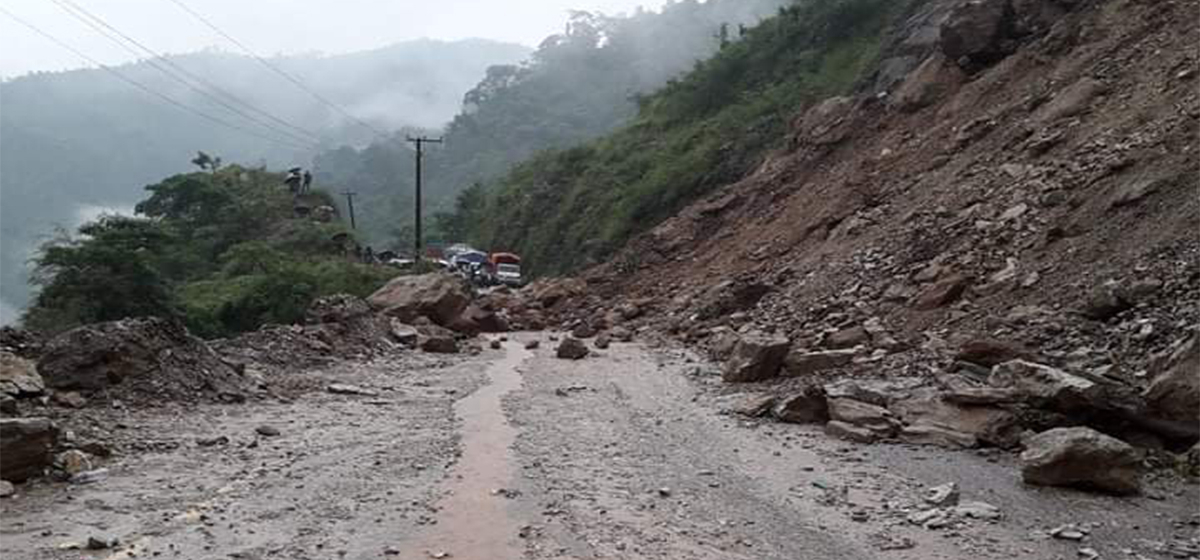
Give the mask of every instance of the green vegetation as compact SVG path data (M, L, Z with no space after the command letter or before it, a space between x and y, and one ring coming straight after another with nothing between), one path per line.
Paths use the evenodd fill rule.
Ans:
M42 287L25 316L26 327L52 333L85 323L151 315L179 318L200 337L222 337L254 329L266 323L290 323L300 319L313 298L334 293L369 294L395 274L388 269L360 264L352 258L353 237L340 222L297 217L296 207L316 208L333 205L330 195L317 190L294 201L279 174L236 166L220 167L205 163L206 172L177 175L145 188L151 195L135 207L140 217L106 216L81 226L76 236L64 236L45 244L36 260L35 282Z
M456 215L442 221L467 233L469 240L483 247L513 250L524 255L535 273L559 273L612 253L633 235L649 228L712 189L739 180L784 139L788 124L801 107L829 96L848 93L873 70L888 22L910 9L918 0L811 0L780 9L778 15L753 28L680 80L673 80L659 92L640 99L638 115L619 131L576 148L541 153L486 189L467 190L456 204Z
M494 182L516 164L546 149L566 148L610 132L637 114L638 100L736 40L744 27L772 14L791 0L683 0L666 4L660 12L639 11L627 16L608 16L594 12L572 11L564 32L547 38L525 63L490 66L482 80L463 96L463 110L442 130L401 130L389 140L377 142L364 149L343 148L320 155L315 164L318 182L359 192L362 208L359 222L372 245L392 244L406 250L411 243L414 156L404 137L410 133L445 137L445 143L426 151L424 193L427 212L434 214L452 209L457 195L474 184ZM460 232L437 227L453 225L443 220L427 220L426 240L461 241Z

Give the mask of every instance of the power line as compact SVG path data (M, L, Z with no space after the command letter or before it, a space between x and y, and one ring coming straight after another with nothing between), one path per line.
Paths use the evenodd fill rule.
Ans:
M146 46L70 0L51 0L70 15L136 57L140 57L141 53L126 45L123 39L152 57L147 64L214 103L244 119L292 141L317 147L316 143L311 137L312 133L278 118L239 99L234 95L198 76ZM207 87L258 113L263 114L287 127L299 130L300 134L281 128L250 114L213 93L195 85L197 83Z
M181 0L168 0L229 41L254 58L260 63L307 93L324 105L333 109L347 118L377 135L386 138L387 134L355 116L310 88L300 79L279 67L260 55L200 14L191 8Z
M40 35L91 64L108 72L120 80L140 90L182 110L209 121L271 142L301 150L308 149L308 147L264 135L255 131L227 121L189 106L128 77L115 69L100 62L45 31L0 6L0 12L16 22Z

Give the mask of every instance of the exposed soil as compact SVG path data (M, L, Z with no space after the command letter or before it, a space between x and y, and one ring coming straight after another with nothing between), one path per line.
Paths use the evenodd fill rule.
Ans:
M1147 497L1114 498L1073 491L1024 488L1010 455L885 445L853 446L829 439L814 428L764 423L722 413L729 403L711 366L685 351L622 343L582 361L555 360L550 343L531 353L519 348L534 334L522 334L498 350L471 357L437 359L419 355L386 356L367 363L343 362L302 375L314 389L336 381L377 392L375 396L333 394L313 389L288 402L109 411L119 441L152 444L109 461L110 477L85 486L46 482L20 486L18 496L0 501L0 535L6 560L153 557L208 559L428 558L483 559L528 558L768 559L875 558L1073 558L1080 547L1092 547L1106 557L1167 558L1166 546L1196 546L1200 492L1166 475L1149 481ZM905 522L926 486L959 482L963 501L985 501L1001 509L999 521L971 520L947 529L929 530ZM1092 528L1083 543L1051 539L1044 532L1067 522ZM74 550L93 536L119 538L119 548L96 551ZM273 438L255 433L264 424L279 429Z

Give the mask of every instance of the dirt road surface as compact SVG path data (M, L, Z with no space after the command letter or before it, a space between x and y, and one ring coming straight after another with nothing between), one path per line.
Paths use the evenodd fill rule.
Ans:
M821 559L1080 558L1094 551L1102 558L1187 558L1198 534L1200 492L1167 476L1150 480L1146 497L1114 498L1073 491L1024 487L1012 456L892 445L859 446L831 440L814 427L765 423L721 412L731 401L711 366L683 351L622 344L580 362L557 360L545 335L521 334L499 349L463 359L408 355L297 374L297 384L311 388L290 402L114 412L123 441L138 441L140 450L110 460L110 477L94 484L39 483L0 503L0 556L5 560L157 558L216 559L645 559ZM999 519L970 519L935 531L907 522L927 487L958 482L964 502L985 502L1000 510ZM1073 522L1090 533L1081 542L1051 538L1049 529ZM353 384L375 394L333 394L324 390L330 383ZM119 540L112 549L86 550L89 537ZM522 341L541 336L542 350L524 351ZM280 435L261 435L261 426L275 427Z

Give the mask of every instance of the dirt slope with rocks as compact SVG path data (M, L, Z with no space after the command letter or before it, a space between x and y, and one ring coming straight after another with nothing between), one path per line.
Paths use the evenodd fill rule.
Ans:
M945 446L1019 446L1022 431L1086 424L1147 449L1187 449L1200 435L1200 402L1186 400L1200 385L1194 335L1200 317L1200 160L1196 143L1200 104L1198 2L986 0L933 2L893 35L875 80L854 97L828 99L796 118L789 147L771 156L754 174L693 205L631 243L617 257L572 279L534 285L527 296L563 325L669 333L727 360L727 381L764 381L743 387L773 395L748 412L826 419L817 403L832 389L832 431L845 438L869 441L899 436ZM898 59L911 69L889 83L885 75ZM1161 401L1164 394L1186 395L1172 408ZM850 377L875 381L830 388Z

